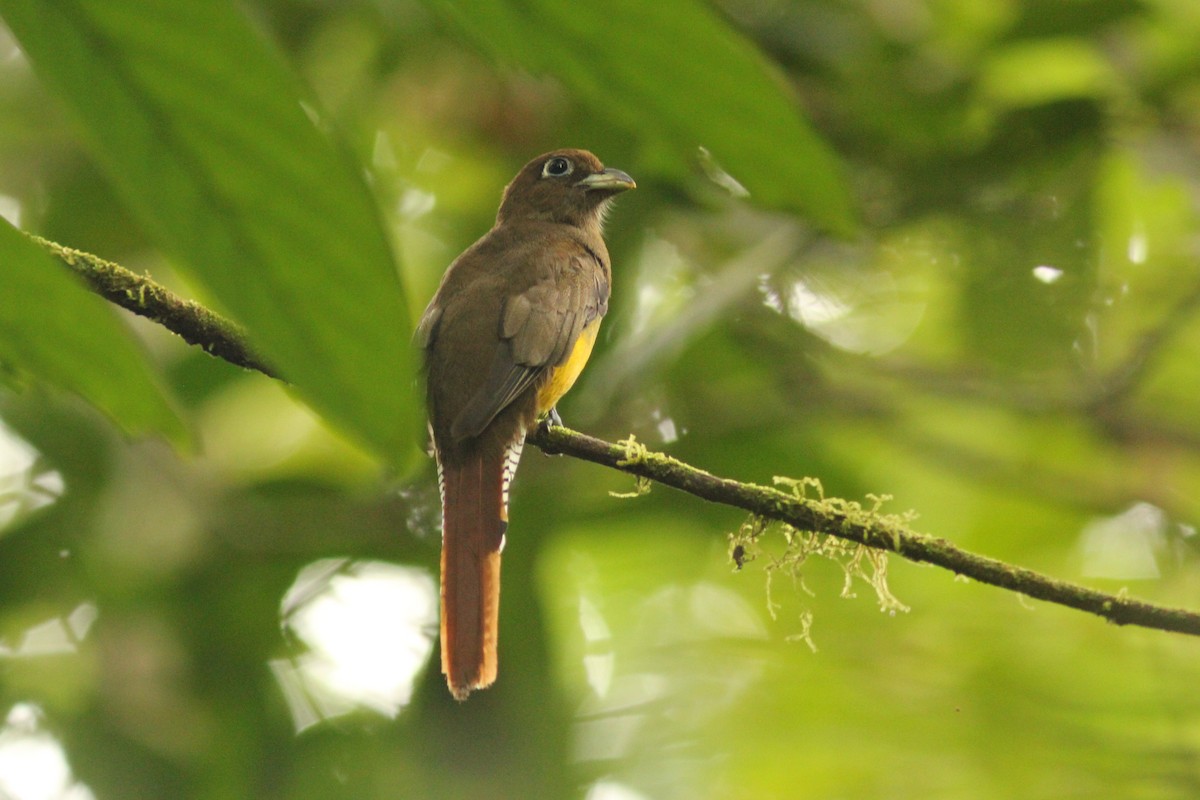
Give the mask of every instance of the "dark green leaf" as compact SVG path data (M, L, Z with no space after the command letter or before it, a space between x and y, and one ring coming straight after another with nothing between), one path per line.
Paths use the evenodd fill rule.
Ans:
M614 0L602 3L565 3L549 0L515 3L504 0L437 0L432 4L486 51L505 62L558 77L591 103L596 111L636 131L643 141L664 141L681 159L693 156L702 147L761 204L799 211L824 227L843 233L854 228L855 214L838 159L803 118L783 78L753 45L724 24L707 6L694 0Z

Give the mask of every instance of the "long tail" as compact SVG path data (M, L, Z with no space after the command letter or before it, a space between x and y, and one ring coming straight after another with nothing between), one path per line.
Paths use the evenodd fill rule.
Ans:
M511 452L495 455L471 453L459 464L442 466L443 536L441 564L441 639L442 669L452 694L459 700L465 699L471 691L491 685L496 680L501 551L507 526L507 489L515 463Z

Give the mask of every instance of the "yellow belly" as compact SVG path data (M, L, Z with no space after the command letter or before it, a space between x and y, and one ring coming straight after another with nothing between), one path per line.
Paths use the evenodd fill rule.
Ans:
M539 416L548 412L573 385L581 373L591 354L599 327L600 318L598 317L583 328L567 360L551 372L550 380L539 390L537 397L537 412Z

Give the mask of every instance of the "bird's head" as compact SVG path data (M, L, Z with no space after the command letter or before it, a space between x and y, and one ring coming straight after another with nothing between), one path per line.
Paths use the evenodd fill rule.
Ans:
M615 168L605 168L598 158L588 151L576 149L561 149L544 154L527 163L506 188L498 215L499 223L515 219L533 219L577 225L600 224L609 201L619 193L636 187L635 181L626 173Z

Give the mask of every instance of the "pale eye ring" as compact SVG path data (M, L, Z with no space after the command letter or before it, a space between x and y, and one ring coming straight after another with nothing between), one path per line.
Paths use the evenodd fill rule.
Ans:
M543 167L542 174L543 177L562 177L570 174L573 170L573 164L569 159L560 156L556 156L547 160Z

